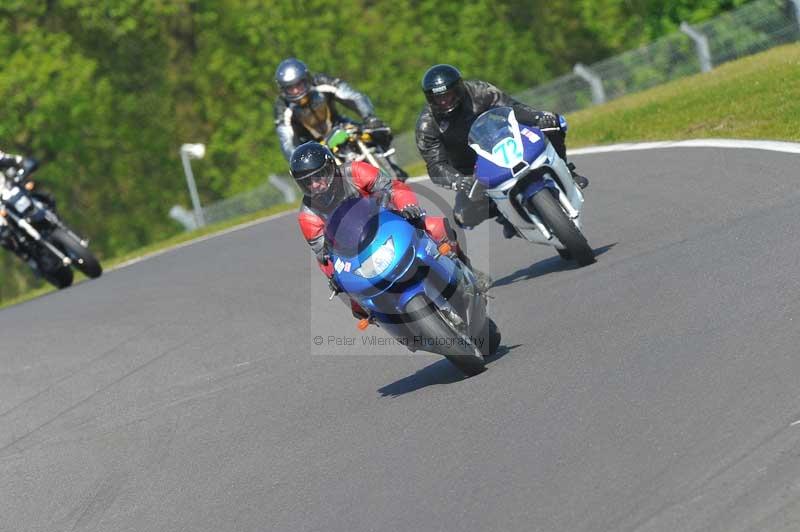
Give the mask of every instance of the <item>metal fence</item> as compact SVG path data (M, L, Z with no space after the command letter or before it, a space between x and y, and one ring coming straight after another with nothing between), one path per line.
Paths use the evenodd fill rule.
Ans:
M203 212L206 222L210 224L244 214L258 211L283 202L283 198L280 194L276 194L275 188L269 182L250 190L203 207Z
M800 39L800 0L755 0L737 9L721 15L704 23L693 26L684 25L682 31L666 36L640 48L586 66L576 65L575 72L514 95L519 100L536 108L550 110L563 114L575 111L628 94L644 90L663 83L703 71L704 60L710 67ZM400 164L407 164L420 160L414 141L414 131L396 136L395 143ZM689 34L699 34L699 39L693 39Z
M267 182L257 187L202 207L203 218L206 224L211 224L246 214L256 212L283 203L291 203L295 201L299 192L291 177L281 178L274 176L270 176ZM182 224L187 231L197 228L197 222L194 213L176 205L172 207L169 214L171 218Z

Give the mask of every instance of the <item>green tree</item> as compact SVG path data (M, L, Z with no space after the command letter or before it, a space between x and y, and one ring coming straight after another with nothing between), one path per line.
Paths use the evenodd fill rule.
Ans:
M333 4L320 0L64 0L4 0L0 8L0 111L0 149L37 156L44 162L38 179L56 195L63 218L93 239L93 248L105 258L171 235L181 229L166 216L173 203L189 204L177 151L184 141L208 144L208 155L196 168L201 197L206 203L261 185L270 173L285 174L287 168L274 135L273 103L278 94L272 79L276 65L287 56L301 57L312 69L340 77L371 96L379 114L398 131L412 129L424 100L419 85L422 74L433 63L448 62L458 66L467 78L483 78L513 93L569 71L576 61L591 62L675 30L681 20L698 21L742 4L745 0L678 0L666 3L654 0L579 0L553 3L542 0L479 0L467 3L432 0L355 0ZM0 262L0 298L10 297L34 283L25 266L4 254Z

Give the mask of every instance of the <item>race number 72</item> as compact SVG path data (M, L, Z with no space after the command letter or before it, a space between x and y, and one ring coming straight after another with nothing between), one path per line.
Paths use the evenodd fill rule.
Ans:
M507 137L496 144L492 150L493 159L500 161L501 159L506 166L510 165L519 161L523 158L523 154L522 147L517 143L515 139L511 137Z

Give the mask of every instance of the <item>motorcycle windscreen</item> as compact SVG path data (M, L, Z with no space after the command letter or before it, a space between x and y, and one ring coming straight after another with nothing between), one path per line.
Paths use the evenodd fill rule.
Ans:
M367 246L373 241L378 230L380 209L376 201L371 198L358 197L346 200L340 204L327 220L324 234L326 242L331 248L334 254L345 257L355 257Z
M524 160L524 148L518 124L513 111L510 107L499 107L487 111L478 117L471 127L468 137L469 144L479 157L486 159L498 166L505 168L512 168Z

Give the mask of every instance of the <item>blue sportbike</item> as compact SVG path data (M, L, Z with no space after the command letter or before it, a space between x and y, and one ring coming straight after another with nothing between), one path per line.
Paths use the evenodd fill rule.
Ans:
M576 184L566 163L557 153L542 131L535 127L519 124L512 108L499 107L487 111L478 117L471 127L468 138L471 147L478 155L475 171L476 182L469 195L484 193L496 204L498 209L513 225L520 236L531 242L554 246L564 260L574 259L579 265L584 266L595 262L594 253L581 231L581 210L584 200L582 192Z
M356 300L370 315L364 322L377 324L412 351L426 351L442 355L469 377L485 370L485 357L495 353L501 337L494 323L486 314L486 295L479 290L473 273L446 244L438 245L421 227L417 227L398 214L386 208L386 201L379 197L358 197L344 201L327 220L324 237L334 269L333 280L340 290Z

